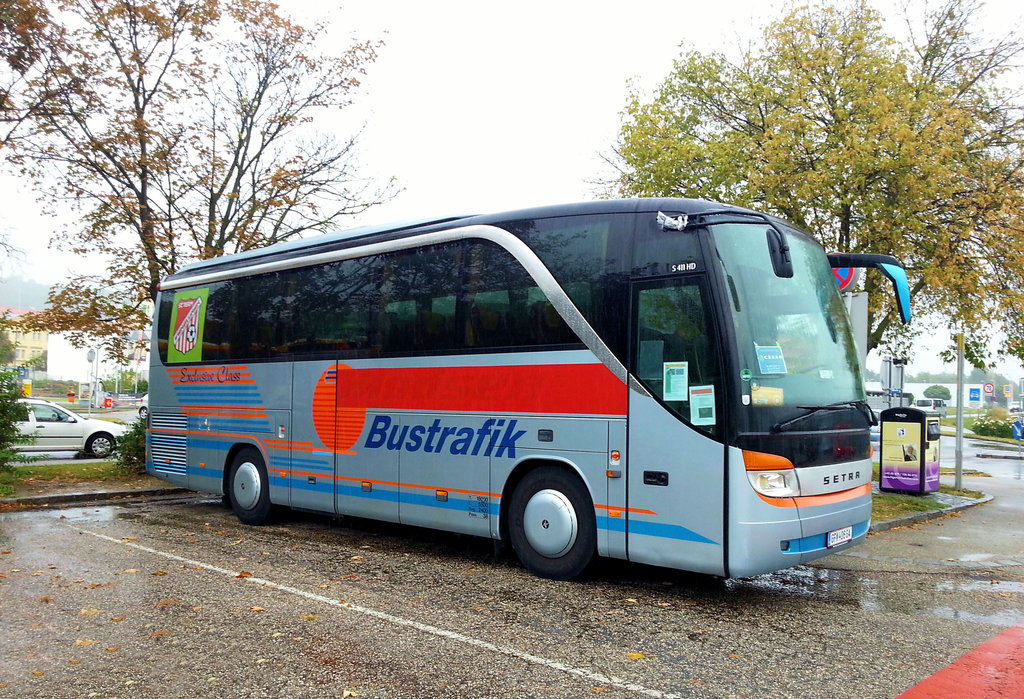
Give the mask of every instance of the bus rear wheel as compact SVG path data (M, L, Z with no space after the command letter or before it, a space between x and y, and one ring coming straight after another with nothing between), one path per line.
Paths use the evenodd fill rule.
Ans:
M236 515L243 523L251 525L261 525L270 523L273 511L269 493L269 483L265 463L259 451L252 447L246 447L237 453L231 464L228 486L228 495L232 508Z
M511 544L522 564L532 573L540 577L557 580L569 580L582 574L592 562L596 553L596 524L590 494L580 479L563 469L552 466L544 466L528 473L512 493L509 526Z

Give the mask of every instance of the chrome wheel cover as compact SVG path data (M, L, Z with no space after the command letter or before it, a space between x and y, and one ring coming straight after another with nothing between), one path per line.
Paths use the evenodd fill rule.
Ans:
M237 466L232 482L232 496L237 504L244 510L250 510L254 508L260 499L262 485L259 470L252 462L247 461Z
M538 553L548 558L557 558L566 554L575 544L579 530L577 515L568 497L559 491L551 489L544 489L534 494L525 507L523 521L524 534L531 547Z

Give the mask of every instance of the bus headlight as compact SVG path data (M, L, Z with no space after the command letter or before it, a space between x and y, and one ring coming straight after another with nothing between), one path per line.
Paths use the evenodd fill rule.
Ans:
M748 479L755 490L759 493L768 497L790 497L800 494L796 474L792 469L784 471L747 471Z
M793 463L788 459L780 455L744 450L742 456L748 479L752 486L759 494L769 497L791 497L799 494L799 483Z

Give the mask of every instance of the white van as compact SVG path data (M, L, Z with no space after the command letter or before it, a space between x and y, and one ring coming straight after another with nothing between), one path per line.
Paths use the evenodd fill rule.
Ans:
M931 414L937 414L944 417L947 415L948 406L944 399L930 398L923 398L915 401L914 406L919 409Z

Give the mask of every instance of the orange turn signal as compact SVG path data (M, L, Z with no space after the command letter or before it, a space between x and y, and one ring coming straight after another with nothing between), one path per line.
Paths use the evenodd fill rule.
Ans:
M745 469L749 471L783 470L788 469L793 469L795 465L788 459L779 455L743 450L743 456Z

